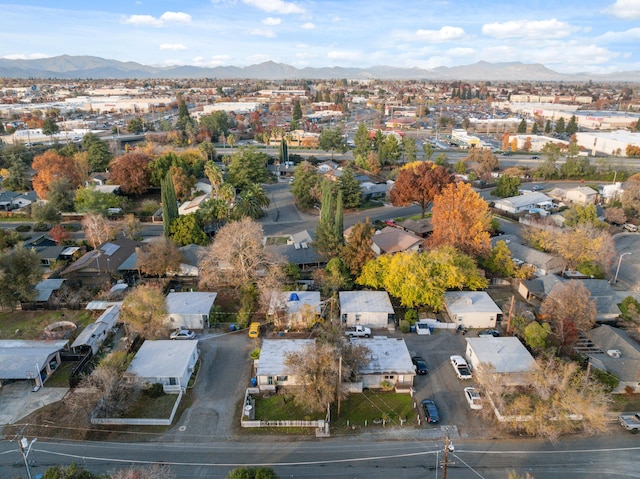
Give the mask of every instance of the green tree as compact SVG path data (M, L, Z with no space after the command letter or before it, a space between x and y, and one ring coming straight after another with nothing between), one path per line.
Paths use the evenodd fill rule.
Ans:
M565 220L565 226L571 227L581 224L590 224L598 228L606 228L607 224L599 219L596 206L595 204L583 205L576 204L563 213Z
M13 311L17 301L24 302L32 301L37 295L35 286L42 278L43 273L42 269L40 256L33 250L18 246L12 251L5 253L0 256L0 302L3 308L9 308Z
M279 159L281 164L285 164L289 159L288 146L286 139L282 139L280 143L279 152Z
M46 118L48 119L45 119L42 125L42 133L47 136L51 137L59 132L59 127L55 120L51 118Z
M333 158L334 151L337 150L343 153L347 151L346 145L342 133L339 128L326 128L321 131L319 138L319 147L324 151L331 151L332 157Z
M547 134L551 133L552 129L551 120L548 119L545 124L544 131L545 134Z
M270 177L269 173L266 167L269 160L269 156L253 147L247 147L233 153L227 172L227 182L239 189L243 189L252 184L258 184L267 182Z
M96 189L95 185L84 188L81 188L77 190L75 198L75 210L81 213L98 213L105 214L109 208L122 208L124 198L111 193L104 193Z
M127 131L128 131L135 134L142 133L144 129L144 124L142 118L139 117L135 117L129 121L126 127Z
M545 161L535 171L534 176L539 178L552 179L557 178L559 174L559 170L557 166L557 162L560 156L560 148L555 144L548 142L543 147L541 151L545 157Z
M417 160L417 149L415 139L412 137L405 136L402 140L402 151L404 162L410 163Z
M316 230L316 236L312 247L321 255L331 258L337 255L340 247L343 243L342 231L337 231L336 218L336 203L330 182L326 181L322 184L322 204L320 214L320 218Z
M216 149L214 144L210 141L206 141L199 144L198 147L206 162L207 163L215 161L216 157Z
M61 216L59 212L52 203L49 202L45 203L35 203L31 205L31 215L33 219L37 222L48 223L57 223L61 221Z
M310 208L315 204L319 203L320 197L320 185L321 179L316 168L307 161L304 161L295 167L294 174L294 179L291 185L291 191L298 205L302 209L306 209Z
M525 119L523 118L519 124L517 128L517 133L520 134L526 134L527 132L527 123Z
M278 479L278 477L274 471L270 468L262 467L242 467L231 470L228 474L225 479Z
M353 168L350 164L343 168L343 173L338 182L338 188L342 195L344 203L344 207L350 209L359 207L362 199L362 191L360 187L360 184L356 178Z
M382 144L382 149L383 153L379 156L387 162L394 164L399 160L401 155L400 146L396 138L393 134L388 134L385 138Z
M15 191L25 191L30 189L30 176L28 172L28 168L24 161L18 156L12 156L10 160L10 165L8 168L9 175L5 178L2 179L2 187L8 190Z
M163 219L164 236L168 238L171 234L170 228L172 221L178 218L178 208L177 201L172 179L170 173L167 173L161 184L161 196Z
M303 114L299 100L295 100L293 107L292 113L292 117L290 125L290 131L296 130L300 128L300 122L302 118Z
M487 270L493 274L502 277L514 277L517 267L513 261L511 252L505 241L498 241L492 250L491 254L482 262L482 266Z
M498 180L496 189L491 192L492 195L502 198L506 198L516 196L518 195L520 190L521 182L520 178L516 176L511 176L504 173Z
M354 158L363 157L361 158L366 158L372 149L372 143L367 125L364 123L360 123L354 135L354 147L353 152Z
M120 315L120 319L125 323L128 329L134 331L147 339L156 339L165 338L168 332L168 328L166 324L167 313L166 304L166 299L161 288L151 285L139 285L127 295L122 304Z
M568 155L566 161L561 165L560 170L561 173L564 178L578 179L582 178L585 179L595 175L595 167L591 165L588 157L572 156Z
M258 219L264 215L264 208L269 207L270 201L264 189L260 185L252 184L244 188L241 193L237 196L233 209L233 216L237 219L244 217L249 217L253 219Z
M531 133L534 135L538 135L539 133L539 127L537 122L534 122L533 124Z
M565 132L566 131L565 122L564 118L560 117L556 122L554 131L559 134L561 134Z
M571 136L573 136L578 130L577 118L573 114L566 126L566 132Z
M204 115L200 118L200 126L209 133L210 136L213 141L220 141L221 136L226 136L233 125L234 124L228 114L224 111L215 111L210 114Z
M206 245L208 242L208 238L204 231L198 216L193 213L186 215L181 215L171 221L170 228L170 237L178 246L182 246L192 244Z
M51 182L49 185L49 192L47 196L48 202L52 206L59 211L66 212L74 211L75 194L76 190L68 179L64 178L60 178Z
M422 147L425 157L425 161L429 161L433 155L435 150L434 150L433 146L430 142L426 141L424 141Z
M195 122L190 115L185 99L180 96L178 106L178 117L176 123L176 128L184 134L184 135L195 126Z
M377 289L384 289L392 295L398 298L403 306L414 307L421 305L426 305L438 311L444 306L444 292L450 289L466 289L473 290L484 289L487 285L487 281L477 267L475 261L469 256L451 247L443 247L423 252L402 252L392 255L381 255L366 264L356 282L362 285Z
M107 144L96 136L88 132L83 138L82 143L87 152L87 161L92 171L106 171L113 157Z

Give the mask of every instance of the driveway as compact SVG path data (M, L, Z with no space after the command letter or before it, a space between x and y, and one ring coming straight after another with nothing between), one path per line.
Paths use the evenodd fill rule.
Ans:
M233 437L235 428L239 426L239 405L243 398L245 389L250 385L251 362L249 360L249 352L259 344L248 338L245 330L237 332L223 332L211 334L202 334L198 335L201 363L193 393L194 399L191 407L184 412L176 424L163 436L162 441L207 443L214 439L227 439Z
M51 388L46 386L33 393L34 385L32 381L17 381L0 388L0 426L15 423L24 417L49 404L62 400L69 390L68 388Z

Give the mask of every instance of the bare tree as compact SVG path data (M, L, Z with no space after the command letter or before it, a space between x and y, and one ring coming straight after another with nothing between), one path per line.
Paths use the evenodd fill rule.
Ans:
M113 239L115 231L110 222L103 216L99 214L86 214L82 221L82 226L87 240L94 249L111 239Z
M166 337L168 330L165 322L167 313L166 306L166 300L160 288L152 285L141 285L127 295L123 302L121 309L121 318L125 323L129 329L134 331L145 338L154 339Z
M185 262L181 252L172 240L163 236L152 242L147 243L137 255L136 267L144 274L151 276L163 276L170 272L175 273L179 271L181 263Z
M168 466L154 464L145 467L122 469L110 475L110 479L174 479L175 477Z

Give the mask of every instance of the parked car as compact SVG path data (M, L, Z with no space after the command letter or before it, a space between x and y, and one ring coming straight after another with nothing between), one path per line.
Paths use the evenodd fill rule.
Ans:
M190 330L186 329L175 330L170 336L170 340L188 340L195 339L197 334Z
M439 415L437 407L434 401L429 399L426 399L421 402L425 417L425 422L430 423L439 423Z
M416 332L419 335L430 335L431 331L429 323L425 320L421 320L416 323L415 322Z
M251 338L258 338L260 333L260 323L258 322L252 322L250 325L248 335Z
M539 156L535 155L530 158L532 159L539 159Z
M537 185L537 184L532 186L532 191L539 191L543 190L543 186L541 185Z
M482 410L483 406L481 397L478 391L473 387L466 387L464 390L465 399L466 399L469 405L470 409L475 410Z
M426 362L421 356L413 356L412 359L416 372L416 374L420 375L424 375L428 374L428 370Z
M624 229L630 232L636 232L638 231L638 227L636 225L628 223L625 223L623 226Z
M472 374L470 369L466 361L462 356L456 355L451 355L450 358L451 363L457 375L458 379L465 380L472 379Z
M500 335L499 331L498 331L494 329L488 329L490 330L485 330L480 332L478 335L478 337L499 337Z

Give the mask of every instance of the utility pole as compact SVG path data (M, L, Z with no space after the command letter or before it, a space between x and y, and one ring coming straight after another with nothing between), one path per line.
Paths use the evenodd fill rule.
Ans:
M511 329L511 322L514 314L515 304L515 297L513 294L512 296L509 309L507 326L506 333L510 335Z
M337 398L337 416L340 417L341 407L341 396L340 392L341 386L342 380L341 382L342 366L342 355L340 355L339 360L339 367L338 369L339 373L338 377Z
M24 437L23 436L19 442L20 450L22 454L24 461L28 477L28 479L32 479L32 478L28 462L28 456L34 443L38 440L35 437L30 443L27 438Z
M447 467L448 463L449 443L449 437L447 434L446 439L444 452L443 467L443 479L447 479Z

